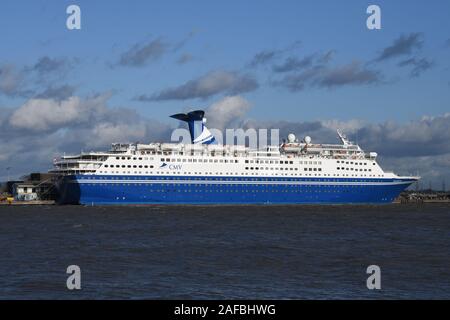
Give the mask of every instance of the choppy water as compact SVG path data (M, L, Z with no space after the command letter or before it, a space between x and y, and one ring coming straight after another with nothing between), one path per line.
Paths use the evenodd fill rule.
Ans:
M96 207L66 206L22 207L0 206L0 299L90 298L103 299L129 298L210 299L235 298L271 299L390 298L450 298L450 205L427 204L422 205L354 206L277 206L203 207L187 206L165 207ZM70 291L66 289L66 267L73 264L81 266L82 291ZM366 267L373 264L380 266L382 290L372 292L366 288Z

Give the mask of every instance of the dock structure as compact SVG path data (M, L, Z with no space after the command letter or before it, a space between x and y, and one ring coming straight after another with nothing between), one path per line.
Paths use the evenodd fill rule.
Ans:
M396 202L399 203L450 203L450 192L446 191L437 191L429 189L430 190L412 191L405 191L401 193Z
M0 206L4 205L19 206L39 205L54 205L56 201L52 200L39 200L21 201L17 201L11 200L9 201L0 201Z
M55 185L58 175L50 173L33 173L23 176L20 180L10 181L6 182L6 187L0 199L0 203L5 204L52 204L55 202L57 195Z

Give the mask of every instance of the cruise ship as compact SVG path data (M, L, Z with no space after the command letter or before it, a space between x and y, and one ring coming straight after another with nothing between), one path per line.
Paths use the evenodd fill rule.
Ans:
M348 140L345 135L337 131L341 144L315 144L308 135L300 141L293 134L289 134L286 141L279 145L254 149L241 145L220 145L205 125L204 111L198 110L183 114L176 114L171 117L188 123L191 140L190 144L174 143L126 144L114 143L108 152L89 152L71 156L66 155L54 160L54 168L50 171L60 176L57 185L59 204L109 205L150 204L375 204L390 203L406 188L420 178L413 176L400 176L383 170L378 163L376 152L365 152L357 145Z

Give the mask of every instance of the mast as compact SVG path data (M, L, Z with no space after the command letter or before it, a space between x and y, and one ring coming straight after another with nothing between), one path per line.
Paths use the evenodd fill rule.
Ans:
M337 128L337 133L344 146L347 146L352 144L342 132L338 129Z

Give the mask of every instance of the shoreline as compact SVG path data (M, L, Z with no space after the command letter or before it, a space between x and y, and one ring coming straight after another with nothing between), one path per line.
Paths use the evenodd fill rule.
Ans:
M0 202L0 206L26 206L45 205L56 205L55 201L53 200L35 200L31 201L12 201L11 203L4 201L6 202Z

